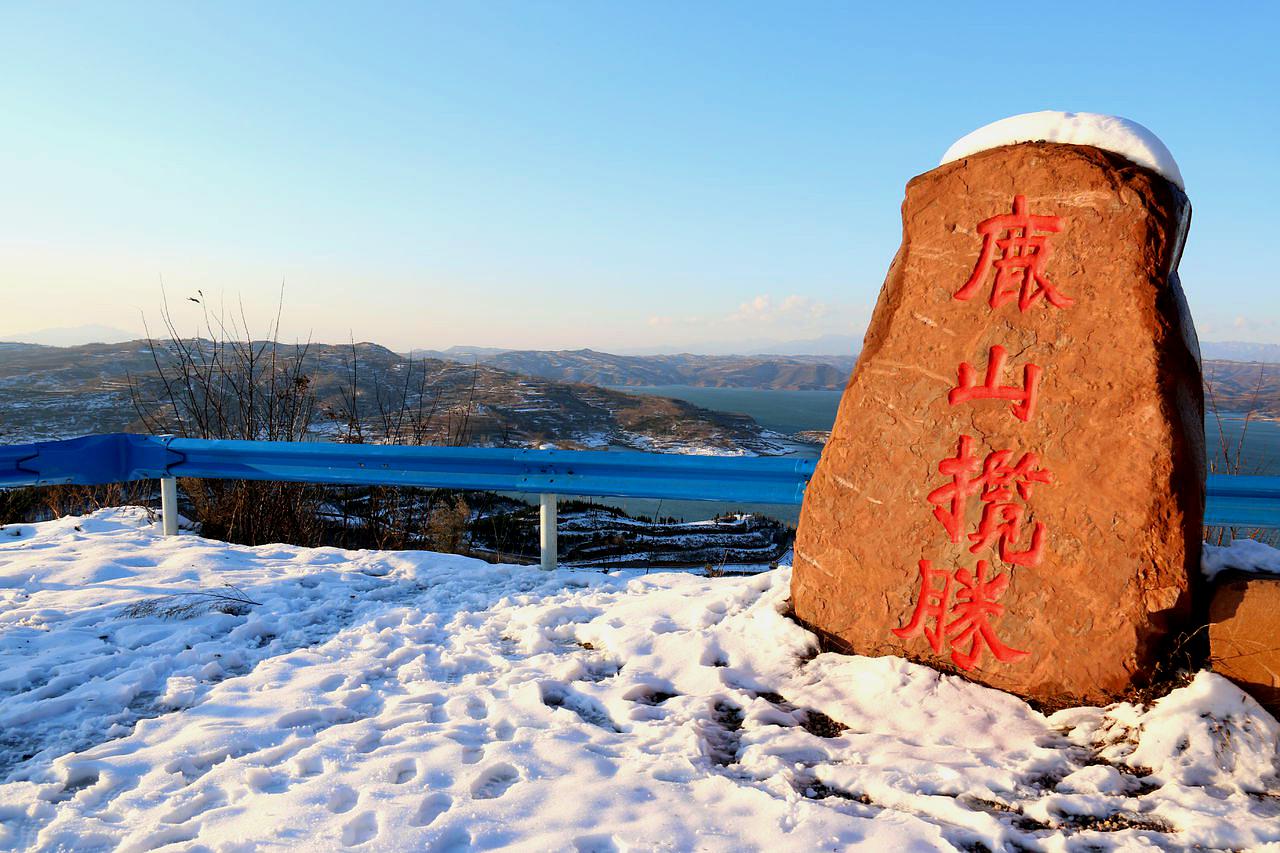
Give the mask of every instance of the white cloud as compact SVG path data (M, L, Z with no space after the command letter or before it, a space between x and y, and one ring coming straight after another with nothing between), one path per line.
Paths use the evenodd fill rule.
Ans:
M839 307L800 295L792 294L777 300L767 293L743 303L726 318L728 322L769 327L776 325L810 324L841 313Z
M1280 343L1280 322L1276 317L1260 314L1256 316L1236 315L1216 315L1208 311L1196 315L1195 325L1200 341L1225 341L1232 340L1261 343Z
M824 302L805 295L789 294L780 297L764 292L740 303L735 309L719 313L706 313L698 315L654 314L647 317L647 324L654 336L652 343L691 348L697 352L714 345L755 346L770 341L789 341L815 339L827 336L858 336L864 331L870 316L870 306L847 303ZM696 344L689 339L696 336Z

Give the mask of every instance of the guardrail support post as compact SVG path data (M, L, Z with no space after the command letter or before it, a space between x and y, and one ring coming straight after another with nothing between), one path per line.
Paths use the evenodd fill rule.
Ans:
M162 530L164 536L173 536L178 534L178 506L177 501L176 478L167 477L160 480L161 490Z
M555 569L558 563L557 542L557 495L544 493L540 497L540 527L541 569L549 571Z

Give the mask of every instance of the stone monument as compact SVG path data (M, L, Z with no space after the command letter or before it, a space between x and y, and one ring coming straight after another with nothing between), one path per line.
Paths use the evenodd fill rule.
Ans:
M958 142L939 167L909 181L902 209L903 233L833 429L804 500L795 549L792 597L795 616L838 650L865 655L899 655L1049 704L1108 701L1148 682L1193 620L1192 589L1198 578L1205 477L1202 386L1198 344L1176 272L1191 214L1175 162L1158 139L1132 121L1088 114L1038 113L998 122Z

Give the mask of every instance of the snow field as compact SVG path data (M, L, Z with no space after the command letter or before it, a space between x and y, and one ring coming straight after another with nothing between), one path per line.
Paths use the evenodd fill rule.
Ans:
M742 578L703 578L684 573L542 571L429 553L231 546L190 535L163 539L141 509L0 529L0 848L49 850L474 849L576 850L989 849L1280 848L1277 722L1228 681L1205 672L1151 707L1074 708L1045 717L1014 697L896 659L816 655L813 637L785 617L788 569ZM217 591L227 582L252 604L168 596L183 590Z

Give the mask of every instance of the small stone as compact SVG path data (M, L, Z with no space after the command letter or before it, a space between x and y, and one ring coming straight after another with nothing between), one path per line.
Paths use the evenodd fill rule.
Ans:
M1214 591L1210 606L1209 637L1213 669L1234 682L1275 715L1280 718L1280 575L1242 575L1231 573L1220 580Z

